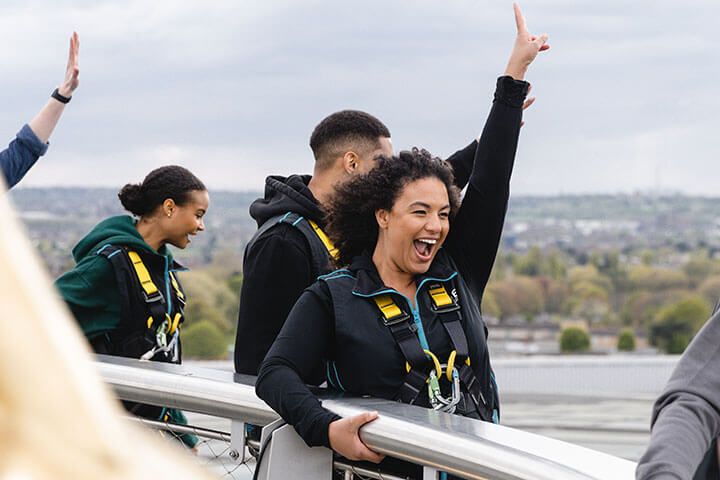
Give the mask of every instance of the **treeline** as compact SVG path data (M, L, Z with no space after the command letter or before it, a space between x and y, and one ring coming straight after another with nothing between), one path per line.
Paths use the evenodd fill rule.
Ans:
M498 318L500 322L521 321L532 322L539 314L548 314L559 323L565 320L583 320L590 326L629 327L636 331L647 333L650 343L669 353L681 353L692 337L707 319L720 296L720 260L711 257L706 249L681 254L676 251L606 252L578 255L558 250L543 251L537 247L523 253L500 253L498 257L483 300L483 313Z
M596 252L588 255L551 249L532 248L524 253L500 252L483 299L483 312L485 316L497 318L499 322L532 322L541 315L548 316L556 323L584 321L589 327L614 327L646 334L651 344L668 353L680 353L707 319L720 296L720 260L712 257L706 250L680 253L676 251ZM189 298L186 312L188 321L183 331L183 347L186 357L227 358L228 348L233 344L239 305L239 294L242 280L240 255L227 250L214 255L211 265L180 275Z
M180 274L180 278L188 298L186 309L186 323L182 331L183 354L189 358L224 359L228 357L228 348L233 344L239 308L239 295L242 282L241 265L241 257L227 250L215 255L209 266Z

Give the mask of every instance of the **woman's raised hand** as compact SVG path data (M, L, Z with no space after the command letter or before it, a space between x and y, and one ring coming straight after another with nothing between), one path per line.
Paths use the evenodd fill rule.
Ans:
M78 64L79 42L79 38L77 33L74 31L71 37L66 72L63 81L58 88L60 94L67 97L71 97L74 91L79 85L79 68Z
M374 463L378 463L383 460L385 456L377 453L369 449L361 440L359 436L359 429L364 425L378 418L378 412L367 412L355 416L333 421L328 428L328 433L330 445L333 450L349 460L360 461L369 461Z
M519 6L515 3L513 3L517 33L515 42L505 73L511 76L517 80L523 80L528 67L540 52L549 49L551 45L547 44L548 35L544 34L537 36L528 32L525 20Z

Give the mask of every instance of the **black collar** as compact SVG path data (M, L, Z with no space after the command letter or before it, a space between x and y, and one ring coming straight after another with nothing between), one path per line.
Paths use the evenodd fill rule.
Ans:
M353 289L353 293L361 296L374 296L388 289L382 281L372 260L372 254L367 251L360 255L354 258L351 264L348 268L356 277L356 281ZM425 278L430 278L442 280L454 276L457 272L453 267L449 257L445 251L441 249L436 256L427 272L416 277L416 284L420 284Z

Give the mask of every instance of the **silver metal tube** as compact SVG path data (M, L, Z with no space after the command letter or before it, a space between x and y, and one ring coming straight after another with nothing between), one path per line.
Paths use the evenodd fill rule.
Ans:
M206 438L230 443L231 437L229 433L219 431L200 427L196 427L184 425L174 424L137 417L126 417L127 420L133 421L158 430L168 431L169 432L183 434L194 434Z
M472 479L523 480L621 480L634 478L635 463L568 443L497 425L389 401L365 398L343 399L325 398L322 406L344 417L368 411L379 411L380 418L361 429L361 438L371 449L390 456ZM101 356L97 366L105 381L112 386L121 399L171 407L263 425L279 417L254 394L254 378L206 369Z

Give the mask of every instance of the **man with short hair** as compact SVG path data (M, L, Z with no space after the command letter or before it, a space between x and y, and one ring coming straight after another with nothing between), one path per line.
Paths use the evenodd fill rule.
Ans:
M266 179L265 197L255 201L250 208L250 213L260 227L245 249L239 316L234 356L236 372L256 376L261 363L284 323L292 307L304 289L311 285L317 277L332 270L333 247L322 230L324 226L323 205L331 198L336 185L355 175L371 170L377 157L393 155L389 129L379 120L366 112L344 110L330 115L318 124L311 135L310 145L316 160L312 176L292 175L288 177L271 176ZM535 36L528 32L520 8L515 5L517 38L504 75L498 79L493 106L482 134L483 138L515 138L513 142L501 147L513 150L509 158L514 159L518 130L507 136L508 128L517 128L507 119L514 118L517 109L527 108L535 99L525 100L530 85L523 80L527 69L539 52L547 49L547 35ZM488 233L479 248L486 252L488 276L495 257L507 206L509 187L501 180L508 177L513 165L495 161L495 152L479 147L475 140L447 160L453 167L456 185L462 189L468 182L473 169L480 169L488 187L482 228ZM317 384L323 381L324 372L317 372Z
M310 143L315 159L313 175L269 176L266 181L264 198L256 200L250 207L250 215L257 221L259 229L245 250L240 308L235 349L235 368L238 373L256 375L261 362L281 328L291 308L304 289L314 282L317 277L332 270L330 257L324 244L313 238L316 234L311 231L307 236L297 226L308 228L310 220L321 229L325 226L322 206L332 194L337 183L370 169L377 158L383 155L391 156L393 152L389 129L379 120L366 112L345 110L330 115L318 124L311 135Z

